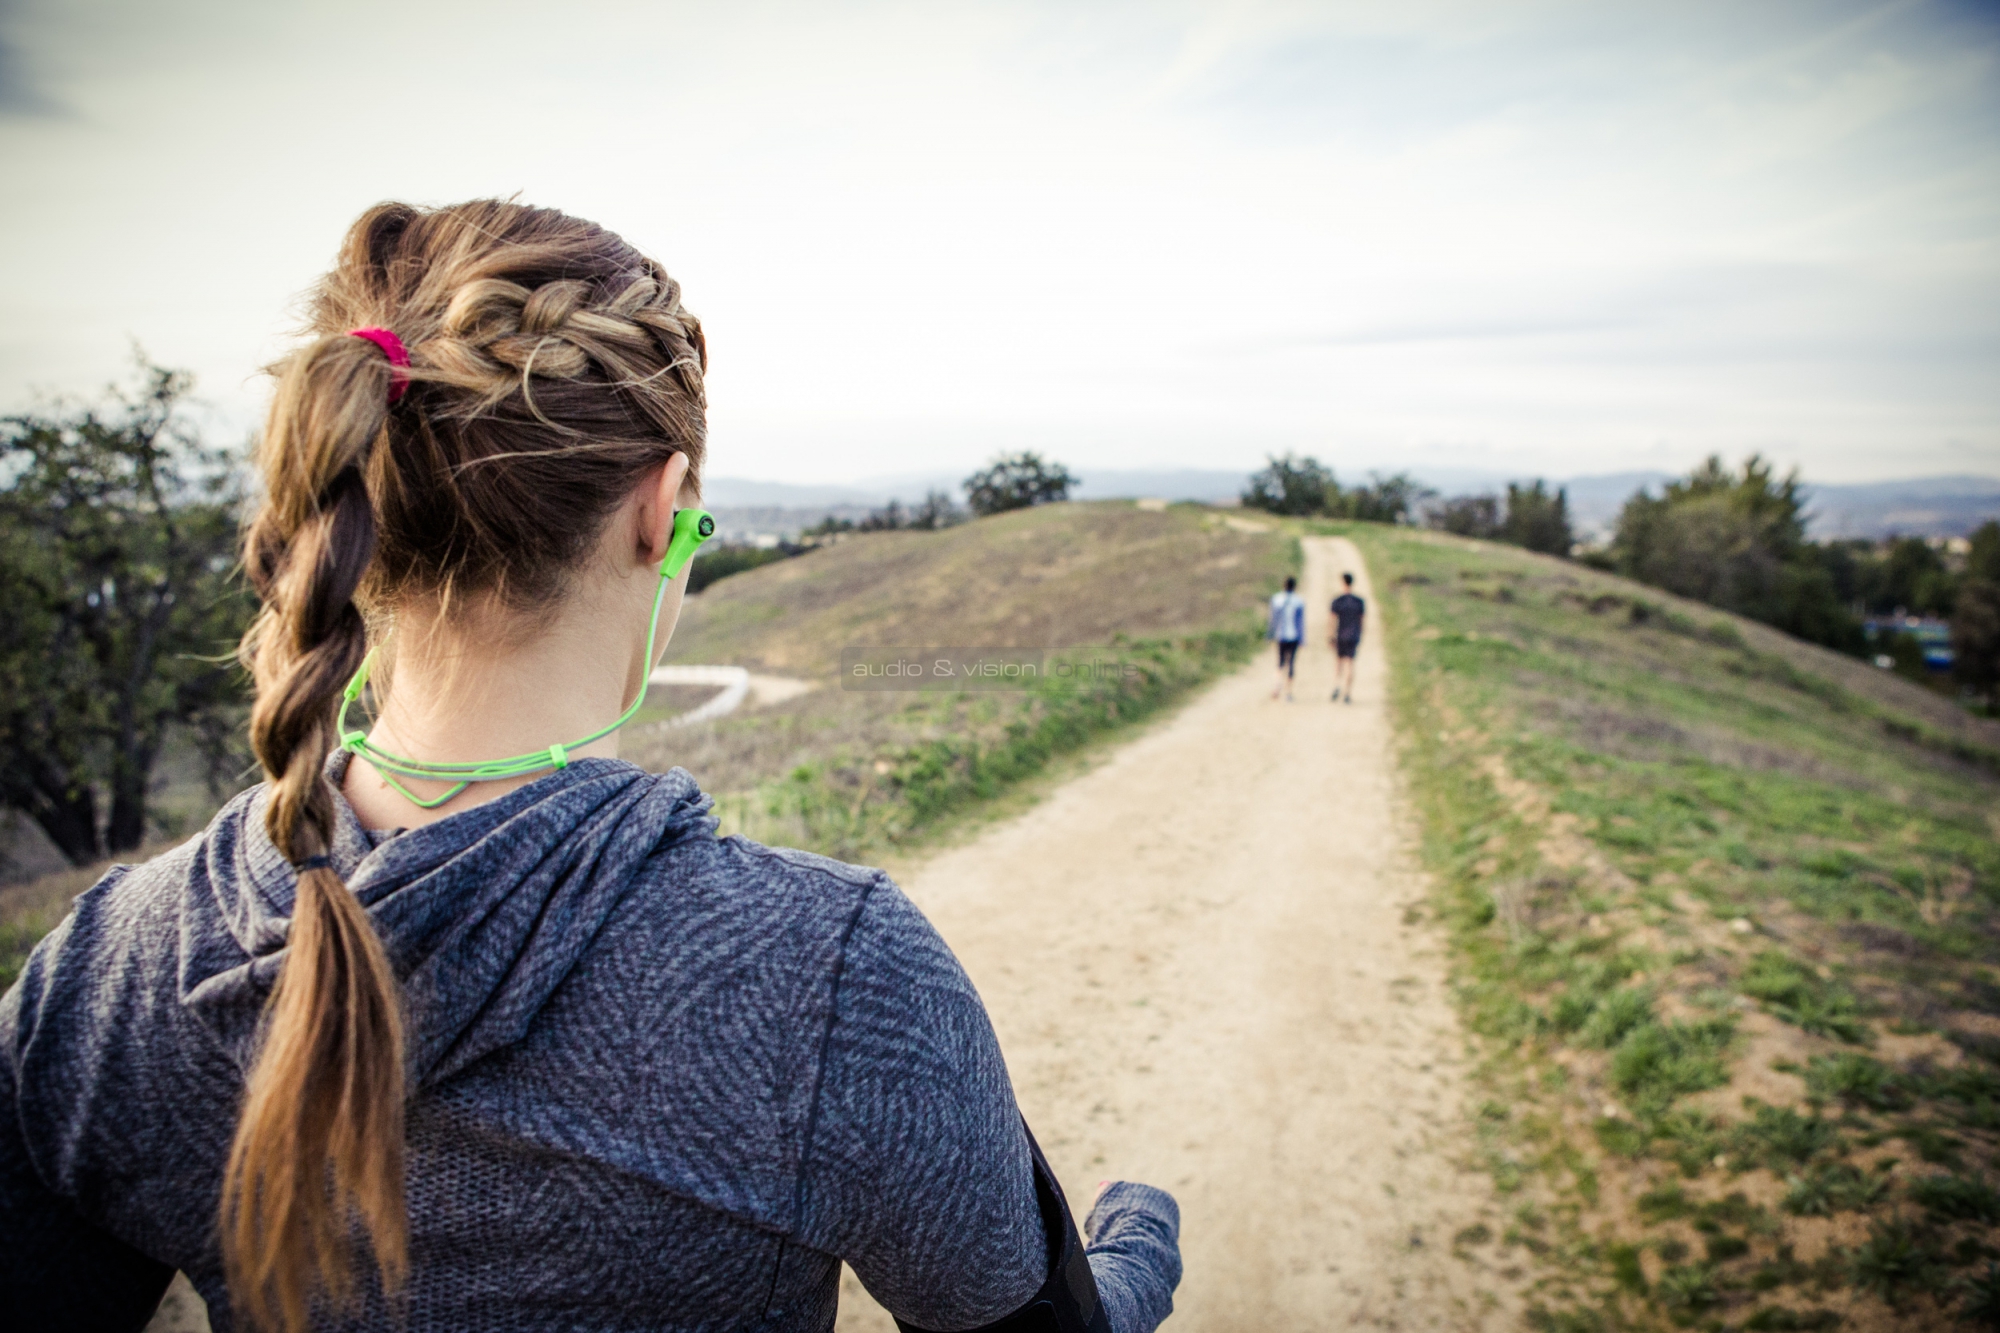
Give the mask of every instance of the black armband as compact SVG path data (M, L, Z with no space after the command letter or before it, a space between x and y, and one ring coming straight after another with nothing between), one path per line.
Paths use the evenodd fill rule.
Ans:
M1023 1121L1023 1130L1030 1148L1036 1192L1048 1254L1049 1273L1041 1288L1020 1308L969 1333L1111 1333L1110 1325L1101 1305L1083 1241L1061 1189L1036 1140ZM898 1318L897 1324L902 1333L929 1333Z

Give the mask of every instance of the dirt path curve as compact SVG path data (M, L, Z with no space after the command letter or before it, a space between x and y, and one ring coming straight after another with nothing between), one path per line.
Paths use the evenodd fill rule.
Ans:
M1311 612L1296 704L1272 703L1268 653L1025 814L923 864L906 887L958 953L989 1006L1023 1106L1074 1201L1088 1201L1099 1179L1126 1176L1172 1189L1182 1206L1185 1273L1170 1330L1497 1329L1514 1325L1508 1285L1452 1250L1459 1229L1494 1214L1484 1176L1465 1170L1459 1032L1444 989L1442 949L1433 931L1404 917L1421 893L1393 783L1381 632L1371 623L1359 656L1359 703L1333 705L1325 611L1344 568L1376 609L1357 550L1343 539L1308 539L1303 590ZM843 1285L840 1333L894 1329L849 1273Z

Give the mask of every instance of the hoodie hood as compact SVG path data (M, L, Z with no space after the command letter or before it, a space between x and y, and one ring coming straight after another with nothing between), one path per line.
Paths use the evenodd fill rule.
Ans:
M348 804L340 799L332 861L375 925L403 989L409 1074L414 1087L435 1084L520 1038L628 893L643 880L639 869L653 856L684 840L715 836L710 801L683 769L655 775L622 761L587 758L483 805L401 834L374 848ZM260 785L229 803L209 828L187 878L181 913L178 989L182 1002L247 1071L254 1060L262 1011L283 965L297 885L295 873L264 831L265 789ZM346 755L328 766L337 791Z

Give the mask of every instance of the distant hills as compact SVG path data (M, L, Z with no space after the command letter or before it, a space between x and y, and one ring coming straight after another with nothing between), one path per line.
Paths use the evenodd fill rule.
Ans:
M1864 483L1808 486L1814 536L1821 539L1910 535L1931 537L1962 536L1988 519L2000 518L2000 478L1954 475ZM814 485L719 477L707 480L704 500L717 514L725 536L742 541L759 534L790 535L829 516L857 518L894 497L909 506L933 488L962 499L959 474L937 473L866 478L849 485ZM1146 497L1226 503L1235 500L1247 481L1247 472L1194 469L1080 469L1079 499ZM1574 522L1581 533L1607 532L1625 501L1639 488L1657 489L1676 474L1639 470L1552 480L1568 490ZM1430 478L1419 472L1419 478L1446 495L1504 489L1506 477L1459 472Z
M2000 518L2000 479L1960 475L1863 484L1814 486L1808 489L1814 513L1814 535L1823 538L1846 537L1879 537L1888 535L1961 536L1989 519Z

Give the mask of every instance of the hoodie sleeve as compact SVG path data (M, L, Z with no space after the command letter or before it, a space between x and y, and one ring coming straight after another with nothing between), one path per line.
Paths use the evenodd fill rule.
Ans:
M6 1291L9 1322L20 1328L64 1328L94 1333L144 1329L173 1277L173 1268L150 1258L85 1220L69 1202L47 1187L31 1156L19 1085L20 1054L29 1040L58 1040L58 1032L24 1032L23 1009L30 990L36 990L49 959L66 932L60 929L38 947L21 979L0 998L0 1290Z
M802 1190L802 1216L893 1315L925 1329L967 1329L991 1322L1025 1305L1047 1278L1047 1256L1028 1149L1004 1060L983 1005L961 967L922 914L885 878L869 890L850 931L839 976ZM1129 1205L1101 1215L1089 1256L1115 1333L1149 1333L1167 1313L1180 1272L1173 1201L1161 1191L1121 1184Z

